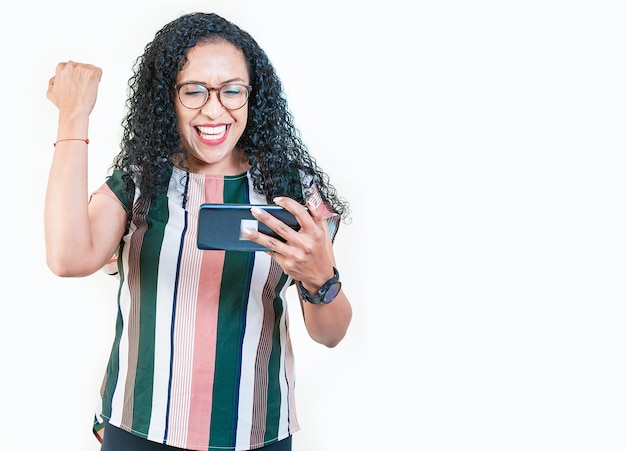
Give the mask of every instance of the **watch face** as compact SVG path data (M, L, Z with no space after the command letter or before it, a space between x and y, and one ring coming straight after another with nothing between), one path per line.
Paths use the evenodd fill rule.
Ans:
M337 295L341 288L341 284L340 282L336 282L330 286L328 290L325 294L324 297L324 301L328 302L334 299Z

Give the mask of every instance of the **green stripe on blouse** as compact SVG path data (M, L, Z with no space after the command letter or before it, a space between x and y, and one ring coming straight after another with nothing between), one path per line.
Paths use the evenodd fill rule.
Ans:
M144 235L140 258L140 290L141 296L139 318L141 327L137 326L140 332L138 339L137 367L142 369L136 373L143 375L143 379L135 379L133 409L133 427L137 432L147 435L149 430L152 406L154 379L154 363L156 320L159 264L165 229L169 219L168 198L166 194L161 194L151 204L149 213L150 223Z

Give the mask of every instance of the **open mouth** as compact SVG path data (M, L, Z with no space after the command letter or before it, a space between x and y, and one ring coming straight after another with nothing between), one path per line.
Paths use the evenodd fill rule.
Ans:
M223 139L227 131L228 126L224 124L223 125L213 126L199 126L195 128L200 137L204 140L210 141Z

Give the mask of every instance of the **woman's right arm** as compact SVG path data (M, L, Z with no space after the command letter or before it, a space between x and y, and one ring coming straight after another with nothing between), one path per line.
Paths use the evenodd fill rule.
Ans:
M114 253L124 232L127 218L126 213L120 202L106 195L96 195L89 202L88 183L88 144L84 141L88 138L89 118L96 101L98 86L102 72L100 68L90 65L71 62L57 64L55 75L48 84L47 98L59 108L57 139L47 185L44 212L44 222L47 264L54 273L60 276L86 276L102 268Z

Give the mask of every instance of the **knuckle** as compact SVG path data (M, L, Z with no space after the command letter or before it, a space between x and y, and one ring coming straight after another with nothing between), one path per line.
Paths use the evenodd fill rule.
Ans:
M314 250L314 246L315 247L313 242L309 242L307 243L303 243L302 246L301 251L302 249L303 254L307 256L313 254Z
M265 246L271 249L272 249L276 248L277 244L277 240L274 240L276 239L269 237L266 241Z
M275 230L279 235L284 236L284 234L288 231L292 229L284 223L282 222L278 222L280 223L276 225Z

